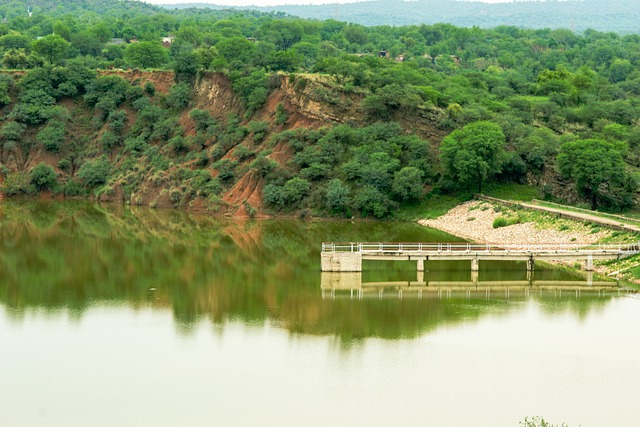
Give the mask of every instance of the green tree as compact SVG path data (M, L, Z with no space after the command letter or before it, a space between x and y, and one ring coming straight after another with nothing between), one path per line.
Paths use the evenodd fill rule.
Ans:
M41 162L31 170L30 175L30 183L36 187L40 191L45 190L53 190L57 185L57 176L55 171L52 166L45 164Z
M328 209L333 213L340 213L347 214L351 200L351 192L348 186L345 185L341 180L336 178L330 181L327 187L326 200Z
M423 182L424 173L419 169L415 167L405 167L395 173L392 186L393 193L404 200L416 200L420 198L424 189Z
M478 192L482 192L483 183L492 176L500 172L504 150L505 138L503 131L497 124L485 121L481 121L468 124L464 128L456 130L443 139L440 149L440 158L444 171L444 176L463 186L469 187L476 184Z
M56 121L52 122L50 121L48 125L41 130L36 136L36 140L45 147L47 151L55 153L59 152L62 145L64 141L65 132L65 128L63 123Z
M50 64L58 63L59 62L66 57L70 47L70 43L60 36L55 34L51 34L33 42L33 50L37 53L46 58Z
M621 154L614 144L600 139L589 139L568 142L562 145L557 160L558 167L563 177L573 179L579 192L590 198L592 211L597 208L598 198L603 190L623 185L626 178L625 165Z
M111 170L111 165L105 156L98 159L86 161L79 169L77 173L77 176L86 187L92 188L105 183Z
M142 41L144 42L135 43L128 45L125 51L125 58L131 65L143 68L149 68L158 67L164 64L168 61L168 54L166 49L158 42Z

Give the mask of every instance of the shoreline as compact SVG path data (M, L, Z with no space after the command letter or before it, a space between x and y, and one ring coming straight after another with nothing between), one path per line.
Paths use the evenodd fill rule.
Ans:
M475 200L460 204L436 219L424 219L417 221L420 225L433 228L473 242L501 245L516 244L530 245L547 244L591 244L613 235L613 231L591 227L586 224L571 220L551 217L551 215L537 213L544 221L534 221L529 214L481 200ZM594 272L604 276L619 272L622 268L605 265L595 265ZM494 221L500 217L517 219L517 223L497 228L493 227ZM570 261L554 261L550 263L576 268L576 262ZM616 275L615 279L624 280L620 275Z

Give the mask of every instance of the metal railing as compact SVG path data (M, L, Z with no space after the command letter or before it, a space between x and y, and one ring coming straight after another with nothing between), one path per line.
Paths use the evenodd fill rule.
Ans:
M460 243L450 243L382 242L322 242L322 252L345 252L373 254L378 253L406 253L441 252L459 253L470 252L479 253L506 252L546 253L555 252L559 253L566 252L605 253L629 253L640 252L640 242L628 244L555 244L521 245L513 244L507 245Z

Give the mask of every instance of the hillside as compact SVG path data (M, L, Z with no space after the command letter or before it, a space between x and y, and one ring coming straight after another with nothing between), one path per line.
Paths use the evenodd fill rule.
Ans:
M249 216L279 214L385 218L424 210L440 199L459 200L492 187L609 210L629 210L636 205L640 161L639 36L587 31L581 36L566 30L524 30L509 26L487 30L442 24L401 27L370 27L333 21L306 20L277 14L219 12L195 9L160 12L130 1L128 16L116 20L102 16L83 3L69 0L59 5L61 10L77 9L78 18L68 15L51 16L34 8L33 17L11 17L0 25L0 58L5 69L0 74L0 173L4 195L50 194L56 197L76 197ZM115 12L118 3L105 1L96 5ZM0 14L8 15L16 1L0 6ZM517 199L520 194L500 195Z
M493 28L499 26L513 26L523 28L570 28L578 32L583 32L588 29L621 33L636 33L640 31L637 25L640 15L640 2L617 0L612 1L592 0L546 1L519 1L500 3L486 3L474 1L438 0L418 0L414 1L392 0L381 0L344 3L331 3L316 5L291 5L260 7L253 6L239 9L252 9L264 12L282 12L299 17L324 20L333 19L370 26L385 25L399 26L444 23L465 27ZM162 5L168 9L202 8L221 9L228 9L229 6L193 2L186 4L174 4Z

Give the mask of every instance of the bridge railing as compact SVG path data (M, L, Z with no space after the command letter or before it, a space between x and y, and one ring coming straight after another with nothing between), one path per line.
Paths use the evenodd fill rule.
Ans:
M334 252L379 253L411 253L434 252L482 252L486 253L495 252L560 252L619 253L640 252L640 242L629 244L556 244L520 245L516 244L506 245L463 243L436 243L392 242L323 242L322 247L322 253Z

